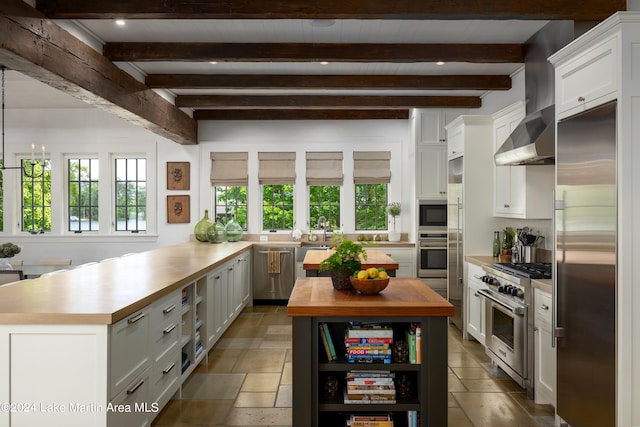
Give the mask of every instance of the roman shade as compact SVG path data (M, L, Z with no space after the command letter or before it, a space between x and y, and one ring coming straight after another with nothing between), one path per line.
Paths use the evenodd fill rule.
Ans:
M212 186L248 186L248 153L244 152L210 152L211 164L211 172L210 176Z
M258 174L260 185L269 184L295 184L296 175L295 168L296 152L258 152L259 166Z
M343 185L343 152L306 152L306 177L307 185Z
M390 183L391 174L390 165L391 152L387 151L379 151L377 152L353 152L354 167L353 176L355 184L375 184Z

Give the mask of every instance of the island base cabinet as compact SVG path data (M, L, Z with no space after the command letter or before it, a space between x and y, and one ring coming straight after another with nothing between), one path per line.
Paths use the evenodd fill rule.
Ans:
M447 425L447 326L446 317L369 318L323 318L293 317L293 426L303 425L315 427L327 425L345 425L346 414L392 414L395 427L412 426L407 419L415 413L422 427ZM405 340L406 332L413 325L421 328L421 363L387 363L349 363L345 355L346 351L344 340L345 325L351 321L392 323L394 342ZM395 403L382 404L361 404L345 403L346 376L349 371L380 370L395 374L396 396ZM325 323L335 349L336 360L328 361L320 328ZM328 377L337 382L337 393L333 396L327 396L325 389ZM411 390L408 396L400 396L398 384L401 378L410 384Z
M0 426L52 426L79 427L90 426L107 427L108 354L108 325L0 325L0 340L3 344L0 348L0 403L8 404L12 410L0 411Z

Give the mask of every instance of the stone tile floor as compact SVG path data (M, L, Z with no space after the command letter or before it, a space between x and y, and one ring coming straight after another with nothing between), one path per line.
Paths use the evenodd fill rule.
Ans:
M208 356L183 385L181 395L169 402L151 425L155 427L213 427L236 426L255 427L259 426L290 427L292 415L291 322L286 313L286 307L274 306L247 307L210 352ZM448 427L549 427L554 425L553 408L549 405L536 405L526 398L525 393L500 370L492 366L481 345L474 341L465 341L457 329L451 325L449 332L449 397L448 402L449 420Z

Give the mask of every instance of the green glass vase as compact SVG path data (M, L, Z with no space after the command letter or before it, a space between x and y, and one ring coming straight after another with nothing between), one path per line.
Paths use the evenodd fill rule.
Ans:
M214 243L222 243L227 241L227 237L225 228L222 223L218 221L209 226L207 233L207 237L209 242Z
M213 223L213 222L209 217L207 208L204 212L204 217L197 223L194 229L194 234L197 241L204 242L208 242L207 232L209 228Z
M234 242L242 240L243 231L242 226L234 219L229 221L225 227L226 234L228 242Z

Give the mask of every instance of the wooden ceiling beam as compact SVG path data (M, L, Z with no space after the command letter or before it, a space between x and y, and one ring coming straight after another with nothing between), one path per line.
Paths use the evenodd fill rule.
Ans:
M260 109L274 108L279 109L302 109L306 108L317 109L389 109L430 108L442 107L447 108L481 108L481 98L474 96L367 96L335 95L279 95L275 96L255 95L179 95L176 99L176 106L188 108L249 109L253 108Z
M511 90L511 78L507 75L279 75L261 74L242 75L220 74L215 75L205 74L151 74L146 77L146 85L152 88L177 89L363 89L375 90L377 89L436 90Z
M217 109L213 110L194 110L194 119L199 120L369 120L392 119L409 119L409 109L344 109L340 110L332 109L261 109L236 110Z
M76 38L21 0L1 0L0 5L0 64L45 83L83 101L108 111L128 121L181 144L197 144L197 122L145 85L120 69L103 56Z
M184 43L111 42L105 44L103 54L112 61L137 62L159 61L188 62L227 61L232 62L318 62L322 61L341 62L349 62L406 63L443 61L448 62L487 63L524 63L523 45L519 44L423 44L351 43L208 43L204 42Z
M383 1L327 0L310 1L306 0L271 1L259 0L219 0L215 1L187 0L160 1L154 0L120 0L98 1L76 0L36 0L36 7L51 18L72 19L114 19L118 18L133 19L449 19L517 19L599 21L620 10L626 10L626 0L583 0L579 2L572 0L518 0L510 1L482 0L473 2L440 0L425 1L405 0Z

